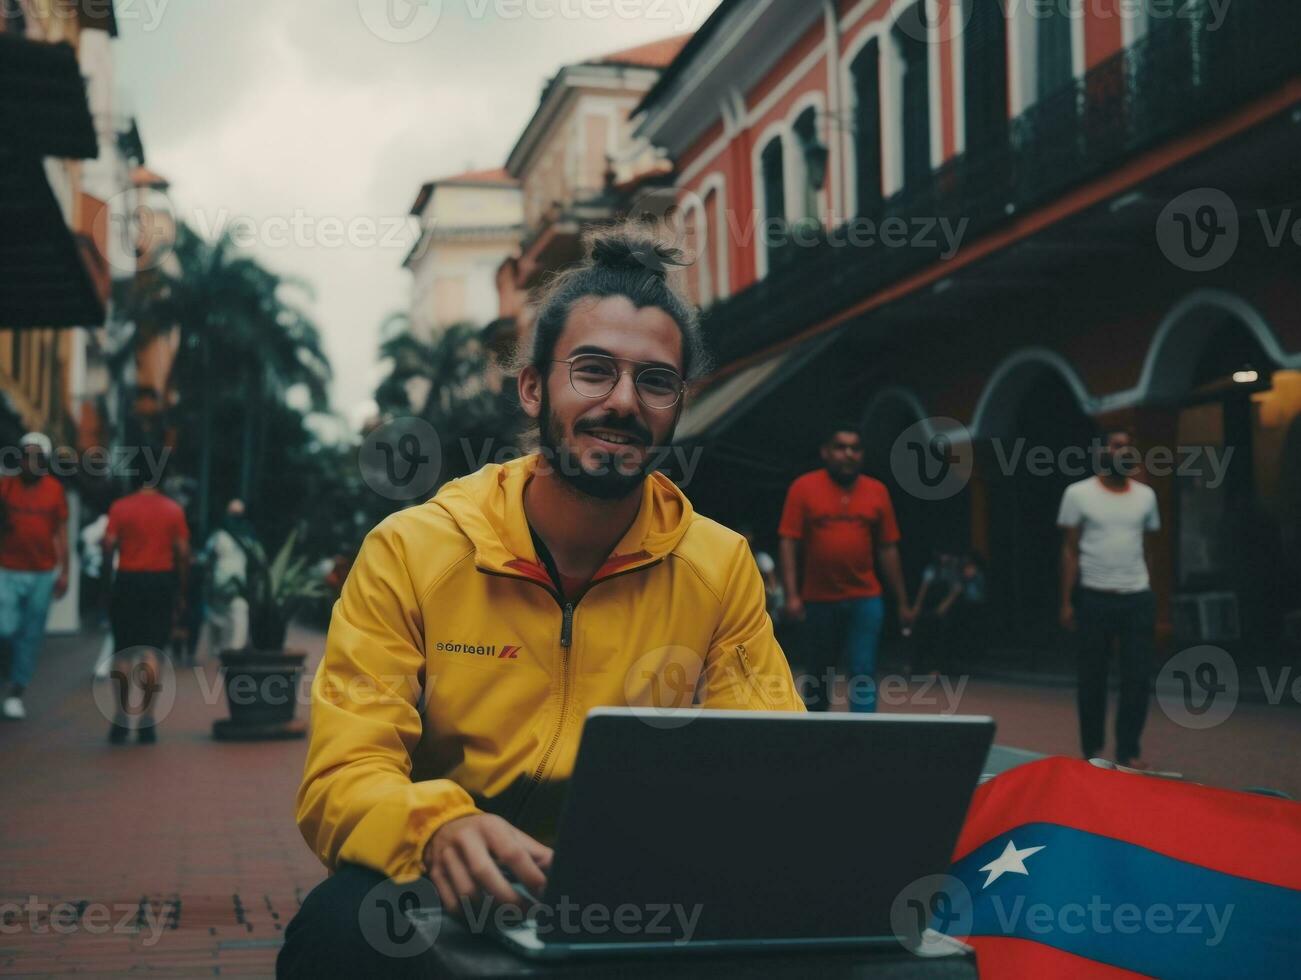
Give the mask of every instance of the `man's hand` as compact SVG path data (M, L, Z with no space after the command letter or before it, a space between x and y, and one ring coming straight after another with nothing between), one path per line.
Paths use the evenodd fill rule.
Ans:
M915 608L911 606L906 602L900 602L898 605L898 617L901 628L911 627L915 623L917 616L917 612Z
M803 601L799 595L795 594L791 594L786 597L784 612L786 621L793 622L799 622L805 619L806 611Z
M61 598L66 594L69 583L69 574L67 568L61 568L56 578L54 586L54 594L55 598Z
M1059 618L1060 624L1064 630L1070 631L1074 631L1077 625L1074 606L1068 602L1063 604L1060 610Z
M505 904L523 907L524 902L501 871L502 866L509 869L520 883L533 895L540 895L546 884L546 872L550 866L554 852L496 815L475 814L452 820L433 834L426 847L424 856L427 873L435 885L444 908L450 911L460 911L464 902L485 894Z

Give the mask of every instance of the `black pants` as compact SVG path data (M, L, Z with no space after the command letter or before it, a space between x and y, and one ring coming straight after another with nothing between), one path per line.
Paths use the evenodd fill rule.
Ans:
M110 616L116 651L122 652L134 647L152 647L164 654L169 646L177 585L176 576L170 572L119 572L112 585Z
M1082 588L1077 591L1075 605L1080 641L1078 656L1078 699L1082 750L1087 754L1097 754L1105 744L1105 721L1107 701L1109 659L1113 642L1117 649L1119 672L1119 702L1115 724L1117 761L1124 763L1140 756L1140 739L1149 703L1155 627L1155 600L1152 591L1127 594L1106 593Z
M404 886L396 884L378 872L357 865L344 865L309 893L302 906L286 928L284 944L277 958L277 977L306 980L318 978L417 978L431 975L427 955L437 932L421 928L420 910L437 915L440 905L433 884L425 878Z

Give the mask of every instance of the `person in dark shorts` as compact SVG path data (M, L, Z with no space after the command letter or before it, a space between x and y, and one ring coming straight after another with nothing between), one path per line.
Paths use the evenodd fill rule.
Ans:
M117 688L116 712L110 728L109 741L119 745L129 736L129 714L137 713L137 739L142 743L156 742L156 722L153 715L154 698L159 688L159 654L167 649L174 624L183 614L186 574L189 563L189 531L182 508L154 486L144 486L110 505L108 526L104 541L104 569L113 569L113 555L118 552L118 562L110 593L110 618L116 652L110 677ZM138 699L134 697L133 685L142 688Z

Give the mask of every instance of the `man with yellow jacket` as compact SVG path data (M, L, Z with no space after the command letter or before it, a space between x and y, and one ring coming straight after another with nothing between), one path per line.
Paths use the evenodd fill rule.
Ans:
M488 895L508 904L520 901L507 874L538 895L551 859L549 841L587 711L600 705L702 706L746 710L804 710L766 611L763 581L743 537L694 512L683 492L653 467L656 447L669 446L682 411L686 380L702 373L704 356L696 314L666 280L677 253L634 231L608 231L590 241L587 261L555 280L543 298L518 385L521 408L538 423L541 451L446 484L432 500L389 517L368 535L334 610L325 655L313 682L312 735L296 811L301 832L332 875L309 895L288 930L278 965L279 976L372 975L416 966L362 928L363 904L384 883L428 879L446 909Z

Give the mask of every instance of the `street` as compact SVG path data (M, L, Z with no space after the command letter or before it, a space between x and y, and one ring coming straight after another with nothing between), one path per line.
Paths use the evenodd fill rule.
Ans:
M294 826L293 801L305 752L305 742L218 743L210 737L211 722L227 714L214 663L177 671L177 698L154 746L110 746L105 739L107 725L92 696L90 673L99 637L90 634L50 639L28 699L29 721L0 725L0 750L5 760L3 833L0 837L0 905L4 915L0 946L0 975L83 973L101 976L138 972L174 977L272 975L283 928L322 873ZM1301 708L1245 702L1219 727L1197 732L1176 726L1153 701L1144 750L1152 764L1221 787L1268 786L1301 797L1301 766L1287 749L1301 739ZM883 711L989 713L999 722L997 742L1041 752L1073 755L1077 749L1073 689L958 677L941 683L884 678L880 692ZM295 631L290 643L319 657L325 639L319 632Z

